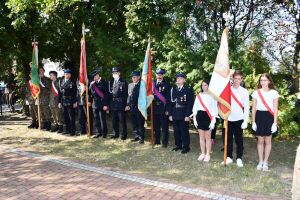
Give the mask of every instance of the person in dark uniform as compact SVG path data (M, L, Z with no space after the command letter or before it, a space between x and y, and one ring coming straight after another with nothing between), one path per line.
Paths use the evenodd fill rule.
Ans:
M170 115L169 117L170 121L173 121L173 125L175 142L175 148L172 149L175 151L182 150L181 153L184 154L190 151L190 147L189 124L190 120L189 116L192 114L193 100L193 89L185 85L185 81L186 77L184 73L177 73L176 76L176 86L171 89L170 96L171 104L169 113Z
M108 85L106 81L100 76L100 72L101 71L97 70L92 74L94 80L91 83L91 87L90 85L93 100L93 104L92 104L95 121L96 128L98 133L95 137L96 138L103 136L104 139L105 137L106 139L108 130L107 131L106 115L108 111Z
M87 134L87 127L88 129L87 120L87 113L86 98L86 94L85 89L82 89L79 84L79 81L77 81L78 92L77 96L78 106L78 113L80 129L80 134L82 135ZM88 92L88 102L89 110L90 126L91 136L93 132L93 114L91 102L92 102L92 95L90 89ZM82 90L84 91L81 92L81 89ZM82 93L82 96L81 94Z
M121 124L122 130L121 138L122 140L126 140L127 136L127 129L125 115L125 109L127 101L128 91L128 83L120 77L120 72L119 68L115 67L113 68L112 69L112 74L113 78L109 83L109 110L111 111L112 115L112 123L113 131L114 135L111 138L115 139L119 137L119 123Z
M153 83L153 92L154 96L153 107L153 112L154 122L153 120L155 139L155 144L158 145L160 144L161 132L161 128L162 130L162 146L166 148L168 144L169 133L168 126L168 107L170 104L170 84L166 81L164 79L165 70L163 69L159 69L159 67L156 71L156 79Z
M77 87L76 82L72 79L71 78L71 70L69 69L65 69L64 72L64 79L62 80L59 95L59 108L63 107L64 117L64 121L66 125L66 131L65 133L72 135L70 136L75 136L76 127L75 126L75 110L77 107Z
M144 143L145 128L144 127L145 119L141 113L138 108L138 102L140 86L140 79L141 79L139 71L133 71L131 74L132 80L133 82L129 84L128 88L128 92L127 105L125 109L127 111L131 110L130 111L131 115L132 123L134 138L132 141L139 141L140 145Z

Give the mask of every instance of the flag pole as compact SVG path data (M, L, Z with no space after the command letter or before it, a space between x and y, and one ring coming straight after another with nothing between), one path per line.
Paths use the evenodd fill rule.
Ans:
M90 120L89 107L89 103L88 98L89 100L88 92L88 88L87 73L86 69L85 70L85 85L86 101L86 110L87 115L86 118L87 116L88 128L88 141L90 144L91 140L91 133ZM84 22L82 26L82 32L84 42L85 40L85 27ZM86 63L86 58L85 59L84 63L85 61ZM86 54L84 55L86 56ZM84 47L85 49L85 46ZM86 65L85 67L86 68Z
M151 137L152 149L154 146L154 131L153 116L153 104L151 101L151 119L150 117L151 123ZM149 30L148 28L149 34L149 45L151 42L151 37L150 28L150 24L149 26ZM152 62L152 57L150 57L150 61ZM152 78L151 76L151 80L152 82Z
M38 103L37 108L38 106L38 120L39 126L39 130L41 130L41 121L40 108L40 101L39 94L37 98Z
M38 116L39 130L41 130L41 121L40 106L40 97L39 99L40 94L40 92L37 97L38 105ZM37 44L36 37L35 35L34 38L34 43ZM38 60L36 60L37 69L39 70L38 64Z
M153 103L151 103L151 120L150 118L151 122L151 139L152 147L154 147L154 131L153 116Z
M227 165L226 161L227 155L227 149L228 135L228 118L226 118L224 122L225 133L223 134L225 134L224 137L224 163L225 167Z
M90 119L89 109L88 94L88 87L86 83L86 104L87 114L88 128L88 140L89 144L91 140L91 134Z

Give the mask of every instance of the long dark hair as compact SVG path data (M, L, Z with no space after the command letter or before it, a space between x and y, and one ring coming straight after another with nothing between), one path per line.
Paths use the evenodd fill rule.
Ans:
M262 87L260 81L262 77L266 77L269 81L268 87L270 88L268 89L275 89L273 80L272 79L270 75L271 74L265 73L264 73L260 75L258 82L257 89L261 89Z
M207 80L202 80L201 84L200 88L201 86L201 92L204 92L202 86L202 84L203 82L207 84L208 86L210 82L210 80L206 79Z

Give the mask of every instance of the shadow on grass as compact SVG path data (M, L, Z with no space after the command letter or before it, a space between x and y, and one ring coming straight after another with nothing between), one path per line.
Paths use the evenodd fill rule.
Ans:
M75 138L44 132L42 134L36 130L29 134L24 133L29 129L19 129L15 125L14 129L19 131L6 131L9 133L0 134L0 143L7 144L32 150L48 154L52 154L61 156L87 164L90 163L100 166L146 176L177 181L180 183L201 185L206 188L214 190L224 190L254 194L261 194L271 196L279 196L287 200L291 195L292 175L296 149L299 144L299 139L292 141L281 141L273 140L272 145L272 150L270 158L270 172L261 172L256 170L257 160L256 139L252 137L244 137L244 154L243 159L245 166L244 168L237 168L235 164L225 167L220 164L223 158L221 137L217 135L217 144L213 146L212 159L210 163L204 163L197 161L199 154L199 139L197 134L191 134L191 152L185 155L178 152L171 151L172 147L174 141L172 131L170 133L170 144L168 148L157 147L153 149L149 142L144 145L133 143L128 140L124 141L120 140L104 139L92 139L90 144L85 136ZM146 141L150 141L149 129L146 132ZM130 129L128 132L130 138L131 134Z

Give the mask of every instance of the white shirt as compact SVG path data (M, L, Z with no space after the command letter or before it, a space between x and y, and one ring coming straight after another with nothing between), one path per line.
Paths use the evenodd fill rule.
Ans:
M199 93L200 96L201 94L201 98L204 104L210 113L213 117L217 117L218 113L217 101L210 95L205 93ZM199 110L201 111L205 111L205 110L199 100L198 97L196 97L194 102L193 109L193 115L196 116L196 115Z
M265 100L265 101L273 112L274 110L274 99L280 98L279 97L279 95L277 91L273 89L272 89L268 91L264 91L261 89L259 89L262 95ZM267 109L261 100L258 94L257 90L253 92L252 95L253 98L256 99L257 103L256 106L256 110L264 111L268 111Z
M236 121L243 120L247 121L249 117L250 108L249 97L249 93L246 89L241 86L240 85L237 89L233 87L231 87L231 91L243 106L244 108L243 110L231 95L231 110L230 114L228 118L229 121Z

